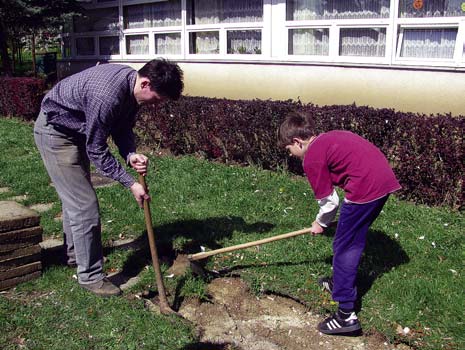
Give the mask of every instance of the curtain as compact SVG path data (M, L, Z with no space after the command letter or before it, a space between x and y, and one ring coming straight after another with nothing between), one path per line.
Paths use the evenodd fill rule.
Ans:
M437 17L460 16L464 15L463 11L461 10L461 6L464 1L462 0L427 0L414 2L413 0L399 0L399 7L400 17L404 18L411 17Z
M457 33L457 28L444 28L442 29L404 29L403 41L402 44L401 57L433 58L453 59Z
M155 34L155 53L160 55L171 54L181 54L181 33L164 33L162 34Z
M287 16L287 20L304 20L327 19L351 19L374 18L388 18L390 14L390 0L305 0L286 0Z
M190 42L191 48L190 53L197 54L219 54L219 32L215 31L211 32L196 32L190 33Z
M126 36L126 48L127 54L136 54L141 55L150 53L149 52L149 48L148 35L128 35L130 36Z
M308 29L291 29L289 32L289 51L288 51L290 55L318 55L325 56L329 55L329 29Z
M119 13L117 7L113 7L109 8L105 8L99 9L89 10L86 15L82 16L76 17L74 23L74 31L77 32L100 31L113 30L118 30L119 26Z
M227 31L227 50L228 54L261 54L261 30L237 30L233 31Z
M385 56L386 40L386 28L346 28L340 30L340 56L352 56L375 57L381 57Z
M263 20L263 0L190 0L188 7L189 24L203 24L226 23L249 22L259 22Z

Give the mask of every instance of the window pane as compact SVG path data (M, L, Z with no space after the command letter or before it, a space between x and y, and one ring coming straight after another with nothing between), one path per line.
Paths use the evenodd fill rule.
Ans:
M385 56L386 38L386 28L341 28L340 33L340 44L339 51L341 56L353 56L376 57L381 57Z
M107 36L105 37L100 37L99 40L99 49L100 55L117 55L120 53L119 38L118 36Z
M62 49L63 57L71 57L71 41L69 37L62 37Z
M320 55L325 56L329 55L329 29L290 29L289 32L289 51L288 51L290 55Z
M297 20L333 19L349 19L372 18L388 18L390 13L390 0L369 0L363 1L341 0L334 1L322 0L286 0L286 18L288 21Z
M152 11L153 25L154 27L167 26L179 26L182 24L181 13L181 0L174 1L169 1L156 3L152 4Z
M227 31L227 54L261 54L261 30L237 30L233 31Z
M188 15L188 24L201 24L224 23L251 22L261 22L263 19L263 0L188 0L187 5Z
M119 22L119 13L117 7L110 8L104 8L100 9L88 10L84 16L80 16L75 18L74 25L74 31L77 32L98 31L113 30L117 30Z
M399 0L399 15L401 18L412 17L437 17L458 16L462 16L465 14L461 8L463 0L450 0L446 1L442 0L430 0L426 1L422 0Z
M174 0L176 1L156 2L158 3L127 6L124 7L123 15L124 19L124 29L137 28L150 27L173 26L179 26L182 24L181 17L181 0Z
M126 36L126 52L128 55L135 54L139 55L148 54L149 52L149 40L148 35L130 35Z
M189 53L193 54L219 54L219 32L217 31L205 32L193 32L189 33L190 47Z
M169 54L181 54L181 33L161 33L159 34L155 34L155 53L160 55Z
M457 28L441 28L439 29L404 29L403 34L402 48L400 56L403 57L430 58L442 58L453 59L457 33Z
M95 54L94 43L94 38L92 37L83 37L81 38L76 38L76 47L77 55L81 56L89 55L93 55Z

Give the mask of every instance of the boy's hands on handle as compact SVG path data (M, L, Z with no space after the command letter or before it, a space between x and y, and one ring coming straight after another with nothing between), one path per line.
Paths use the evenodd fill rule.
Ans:
M132 168L136 170L137 173L141 176L145 176L147 173L148 159L145 155L139 154L134 154L129 157L129 162ZM131 191L139 206L139 207L143 208L143 203L150 200L150 196L148 195L148 191L141 183L135 182L130 188Z
M324 229L317 221L315 221L312 223L311 230L311 234L314 235L315 235L323 233Z
M145 176L147 172L148 163L148 159L145 155L141 154L132 154L129 159L129 163L132 168L136 170L137 173L142 175Z

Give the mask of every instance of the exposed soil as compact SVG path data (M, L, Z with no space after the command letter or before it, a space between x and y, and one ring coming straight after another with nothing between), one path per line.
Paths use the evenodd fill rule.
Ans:
M211 345L218 344L217 349L277 350L282 349L296 350L301 349L356 350L384 350L399 349L406 350L410 348L402 344L398 345L388 344L382 337L372 336L348 337L322 335L316 328L322 317L311 312L304 306L293 300L279 296L269 296L256 297L251 294L246 284L238 278L219 278L213 280L207 290L211 298L210 302L201 302L192 299L184 301L178 311L181 315L196 325L202 344L209 344L208 349L216 349Z

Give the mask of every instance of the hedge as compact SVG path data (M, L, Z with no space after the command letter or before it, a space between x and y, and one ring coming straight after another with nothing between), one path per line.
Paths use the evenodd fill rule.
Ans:
M40 104L44 94L45 88L45 84L44 80L36 78L17 77L0 78L0 116L16 116L26 120L31 120L36 117L40 109Z
M246 164L257 164L266 169L274 170L285 167L296 173L302 174L301 165L290 159L285 151L276 147L277 129L287 113L292 110L302 110L313 116L317 123L317 132L339 129L352 131L368 139L382 150L389 160L403 188L398 194L401 198L414 201L419 204L438 205L447 205L457 209L463 209L465 187L464 182L465 164L464 140L465 116L429 115L397 112L392 109L381 109L352 105L319 106L292 101L233 100L198 97L182 97L179 101L166 103L156 107L144 107L141 111L137 126L142 143L148 146L166 148L175 154L200 154L209 159Z

